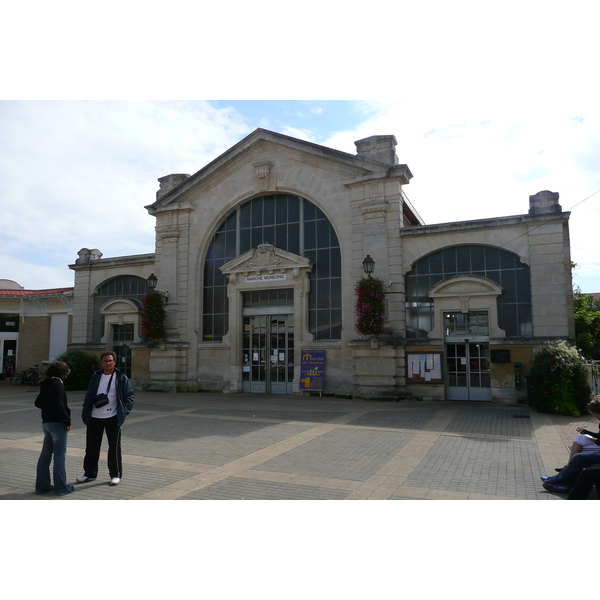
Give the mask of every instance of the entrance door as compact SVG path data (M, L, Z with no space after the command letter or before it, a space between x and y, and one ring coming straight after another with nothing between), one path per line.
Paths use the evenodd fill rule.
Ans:
M243 360L242 387L243 391L270 394L291 394L293 390L294 362L294 345L293 314L260 314L243 317Z
M8 379L12 378L16 371L16 355L17 339L0 339L0 356L2 357L1 372L2 376Z
M134 340L134 324L124 324L122 325L113 325L112 327L114 352L117 356L116 367L124 373L129 378L131 378L131 369L132 355L130 345Z
M489 347L488 342L450 343L446 342L446 399L451 400L491 401L490 372Z

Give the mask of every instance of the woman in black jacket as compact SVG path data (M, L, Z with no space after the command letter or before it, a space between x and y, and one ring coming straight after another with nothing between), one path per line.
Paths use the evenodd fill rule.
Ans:
M47 369L45 378L41 385L40 391L35 402L35 406L41 409L44 435L43 447L37 464L35 494L41 494L52 491L60 497L73 491L73 486L67 484L65 463L67 444L67 435L71 428L70 410L67 403L67 398L63 383L70 371L67 364L59 360L50 364ZM51 486L50 471L50 464L54 455L53 476L55 486Z

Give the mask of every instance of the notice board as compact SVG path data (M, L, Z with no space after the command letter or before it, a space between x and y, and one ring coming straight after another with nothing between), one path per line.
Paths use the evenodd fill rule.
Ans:
M442 372L442 360L443 354L440 352L432 352L414 353L406 352L406 379L407 383L426 383L439 384L444 383Z
M301 361L300 390L315 391L323 392L324 388L326 356L326 350L302 350L301 357Z

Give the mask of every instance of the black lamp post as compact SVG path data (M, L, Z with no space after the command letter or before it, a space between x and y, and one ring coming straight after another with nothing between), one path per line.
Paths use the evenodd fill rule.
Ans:
M374 270L375 262L373 258L369 255L367 255L363 260L362 264L364 272L370 277Z

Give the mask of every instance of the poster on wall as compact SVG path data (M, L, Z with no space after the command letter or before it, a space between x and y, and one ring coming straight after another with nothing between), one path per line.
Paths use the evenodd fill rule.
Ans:
M442 352L412 353L406 352L407 383L431 383L436 384L443 383L442 370Z
M317 391L322 392L324 387L326 356L326 351L322 350L302 350L301 362L300 391Z

